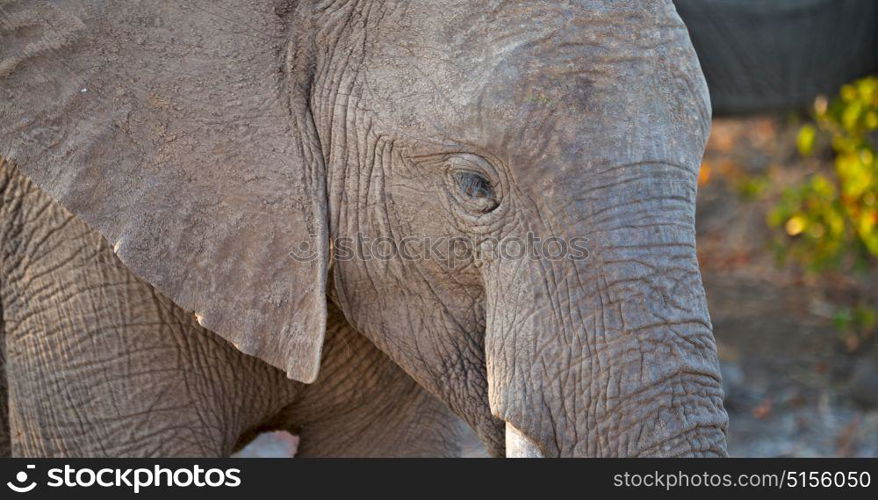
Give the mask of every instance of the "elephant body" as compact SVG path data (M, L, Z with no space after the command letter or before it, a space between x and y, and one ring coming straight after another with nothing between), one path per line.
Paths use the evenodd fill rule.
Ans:
M102 456L228 456L260 431L278 429L301 434L299 456L452 456L458 453L463 423L361 335L352 329L336 308L331 308L321 381L308 385L287 379L282 371L234 349L232 345L197 324L192 314L185 312L133 274L118 260L105 240L30 183L12 165L0 162L0 251L3 359L5 364L0 390L9 391L1 406L0 454L31 457Z
M710 101L689 36L671 1L335 0L52 1L31 0L0 3L0 155L16 166L4 172L2 305L14 454L225 455L259 429L288 428L300 433L302 455L454 455L462 418L495 456L723 456L726 422L716 348L695 250L695 202L698 169L710 126Z

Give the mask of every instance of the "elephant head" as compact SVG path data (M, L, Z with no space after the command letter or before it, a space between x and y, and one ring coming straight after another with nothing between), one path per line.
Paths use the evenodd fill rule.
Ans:
M709 103L703 78L685 28L669 1L347 1L143 2L28 2L0 7L3 48L0 64L0 151L50 194L103 234L130 268L239 349L286 370L290 378L311 383L318 375L328 299L336 302L350 322L424 386L467 420L495 454L550 456L724 455L726 422L715 347L695 253L694 208L697 170L709 127Z

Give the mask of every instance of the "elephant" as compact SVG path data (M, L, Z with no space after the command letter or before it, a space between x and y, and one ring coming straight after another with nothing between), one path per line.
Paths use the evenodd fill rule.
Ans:
M456 456L462 436L472 429L493 457L725 456L727 424L718 360L695 248L695 201L698 170L710 127L710 99L686 29L670 0L618 1L387 0L33 1L0 3L0 117L2 274L0 278L10 453L33 456L223 456L232 452L261 430L279 428L299 432L302 456Z

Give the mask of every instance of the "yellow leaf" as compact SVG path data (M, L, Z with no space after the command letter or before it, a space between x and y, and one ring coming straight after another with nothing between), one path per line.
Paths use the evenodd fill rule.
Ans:
M813 125L805 125L800 130L797 137L797 147L800 153L804 156L808 156L812 154L817 131Z
M803 232L806 226L806 223L803 217L799 216L795 216L790 218L785 225L785 229L788 235L795 236Z

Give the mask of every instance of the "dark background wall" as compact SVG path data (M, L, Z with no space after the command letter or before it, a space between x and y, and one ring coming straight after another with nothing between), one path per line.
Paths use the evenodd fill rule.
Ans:
M878 0L674 0L679 12L688 27L708 82L715 113L741 113L781 109L809 105L818 93L835 93L840 85L878 69Z

